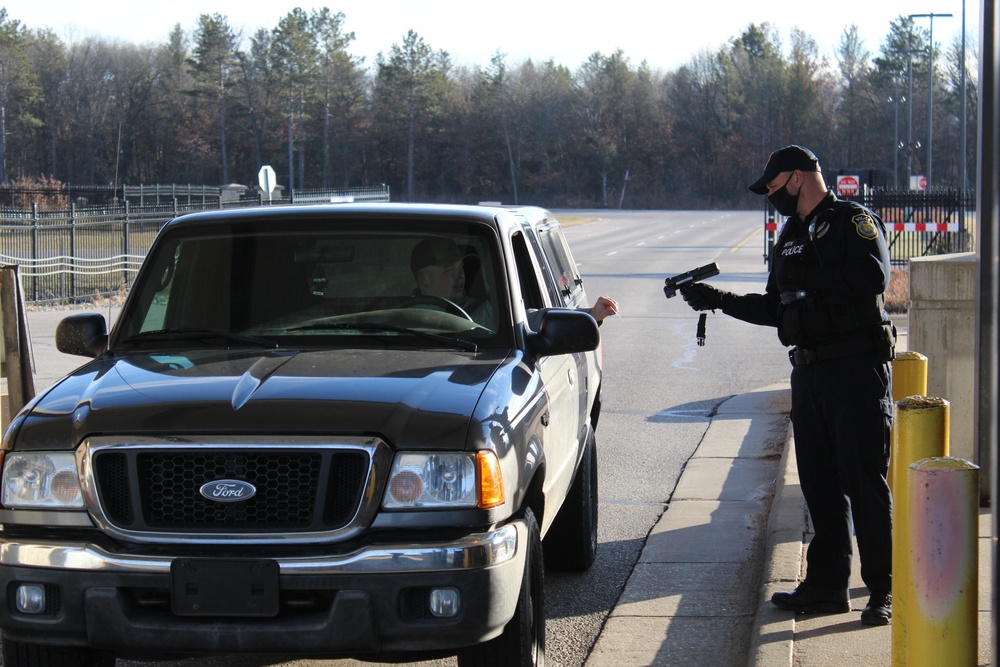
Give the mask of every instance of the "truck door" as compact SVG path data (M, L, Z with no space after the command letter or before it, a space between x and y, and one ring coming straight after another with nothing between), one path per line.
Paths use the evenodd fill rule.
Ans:
M576 461L576 445L580 420L579 400L577 396L580 377L575 355L555 355L536 360L536 368L544 384L549 406L549 420L542 437L547 467L544 492L550 497L561 498L565 496L571 483ZM556 280L537 240L533 235L518 232L511 238L517 257L525 309L529 314L529 326L536 326L543 309L565 307L556 285ZM546 519L555 515L546 513Z

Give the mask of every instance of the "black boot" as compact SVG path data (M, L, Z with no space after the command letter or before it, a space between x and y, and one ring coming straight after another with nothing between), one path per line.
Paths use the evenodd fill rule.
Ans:
M819 589L803 582L792 592L775 592L771 598L772 603L782 609L806 614L817 613L845 613L851 610L849 597L847 589L835 590L829 590Z
M866 625L873 626L884 626L891 623L892 613L892 597L891 593L873 593L861 615L861 622Z

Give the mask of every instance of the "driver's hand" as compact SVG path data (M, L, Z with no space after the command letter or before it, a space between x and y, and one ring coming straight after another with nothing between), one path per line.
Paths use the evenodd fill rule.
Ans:
M619 306L616 300L608 296L601 295L597 300L594 306L590 309L590 313L595 320L600 323L609 316L617 314L619 310Z

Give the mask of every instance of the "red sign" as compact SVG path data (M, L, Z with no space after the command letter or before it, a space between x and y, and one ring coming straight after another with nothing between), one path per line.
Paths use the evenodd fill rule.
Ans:
M837 191L839 196L855 196L859 194L860 184L858 176L848 175L837 176Z

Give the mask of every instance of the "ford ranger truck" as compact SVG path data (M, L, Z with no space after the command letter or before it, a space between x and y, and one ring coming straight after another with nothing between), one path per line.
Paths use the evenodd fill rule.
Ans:
M0 613L4 666L109 665L120 658L166 659L219 653L409 661L457 654L459 665L540 665L545 661L544 567L583 572L594 562L597 544L597 468L595 431L600 411L600 339L576 265L557 220L545 209L445 205L344 204L261 208L188 214L167 223L155 238L110 334L103 315L81 311L62 320L55 335L58 349L90 360L36 396L12 421L3 438L0 500L0 578L5 596Z

